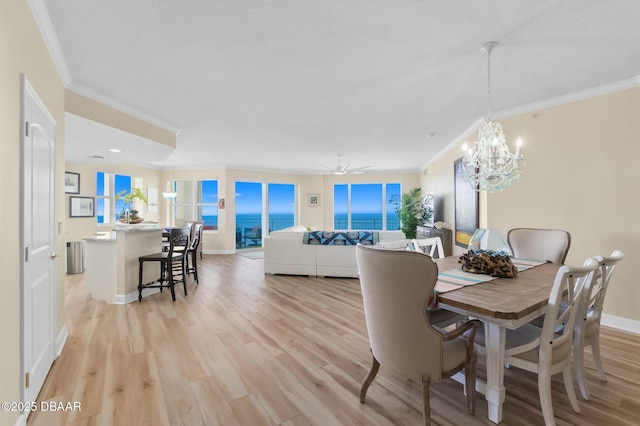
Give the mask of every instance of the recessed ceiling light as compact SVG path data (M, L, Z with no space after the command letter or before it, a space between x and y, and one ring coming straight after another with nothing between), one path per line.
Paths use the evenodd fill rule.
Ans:
M113 148L108 150L111 152L118 153L122 151L119 149L118 149Z

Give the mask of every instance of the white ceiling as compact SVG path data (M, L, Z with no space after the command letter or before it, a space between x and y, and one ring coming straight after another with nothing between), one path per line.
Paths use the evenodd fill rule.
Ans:
M68 87L179 132L171 161L172 167L213 168L221 167L322 174L322 165L335 166L337 153L352 167L371 165L367 172L417 171L487 114L487 63L481 48L486 41L499 41L492 54L492 110L499 115L528 105L621 82L638 85L640 72L640 0L619 0L465 1L399 0L252 0L30 0L33 8L47 11L53 32L46 36ZM67 161L86 162L95 141L77 140L76 120L68 120ZM166 164L156 155L142 161L160 167ZM41 28L47 24L47 13L38 15Z

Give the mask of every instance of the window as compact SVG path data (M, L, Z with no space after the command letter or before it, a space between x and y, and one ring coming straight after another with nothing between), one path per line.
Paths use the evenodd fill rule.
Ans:
M132 181L135 181L137 187L142 187L142 179L124 175L113 174L102 172L97 172L96 177L96 216L98 224L111 224L116 222L126 207L123 200L115 201L115 197L119 192L123 191L130 192L132 187Z
M203 221L205 230L214 230L218 229L218 180L189 181L174 181L174 187L177 194L173 205L174 217L174 223L177 225L182 225L187 222L194 221Z
M365 230L400 230L399 220L389 201L391 196L395 194L400 194L400 183L387 183L385 184L338 184L334 186L334 229Z

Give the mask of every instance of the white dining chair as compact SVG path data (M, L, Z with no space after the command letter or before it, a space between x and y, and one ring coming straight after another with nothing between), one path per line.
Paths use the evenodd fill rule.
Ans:
M567 231L555 229L523 228L514 228L509 231L507 235L508 243L515 258L535 260L546 260L555 263L563 264L567 256L571 241L571 236Z
M555 425L551 393L551 376L562 373L567 395L574 412L581 413L573 384L571 360L574 329L578 306L583 289L590 286L599 263L594 259L589 257L581 267L564 265L558 270L545 312L543 328L528 323L514 330L506 330L505 349L505 364L538 374L539 397L545 425ZM476 346L483 346L485 341L484 330L479 330L476 337ZM566 308L561 310L561 303ZM479 352L485 352L483 347Z
M379 248L390 250L413 250L412 243L411 245L411 240L407 239L402 240L390 241L380 241L375 245Z
M411 242L414 250L419 252L423 252L429 254L433 258L441 258L445 257L445 255L442 241L440 237L433 237L429 238L417 239L412 239Z
M427 316L431 324L438 328L443 329L449 326L466 320L466 317L463 316L454 312L438 308L429 308L427 310ZM432 238L416 239L411 239L411 245L414 251L428 254L434 259L443 258L445 255L441 237L430 237Z
M599 256L595 258L600 268L599 273L592 282L589 288L585 288L578 308L574 334L574 361L577 379L582 396L586 400L590 399L587 387L584 360L584 351L586 347L590 346L600 379L605 383L606 379L599 348L599 340L601 316L605 297L615 267L624 257L624 252L616 250L608 257Z

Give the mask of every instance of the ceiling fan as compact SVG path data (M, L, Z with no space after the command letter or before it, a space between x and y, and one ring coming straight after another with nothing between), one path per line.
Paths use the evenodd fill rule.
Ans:
M338 162L336 167L333 168L322 165L325 169L329 170L332 174L339 175L349 174L356 173L362 173L362 170L372 167L369 165L361 167L350 169L350 165L349 163L344 166L343 167L341 163L342 155L337 153L337 158Z

